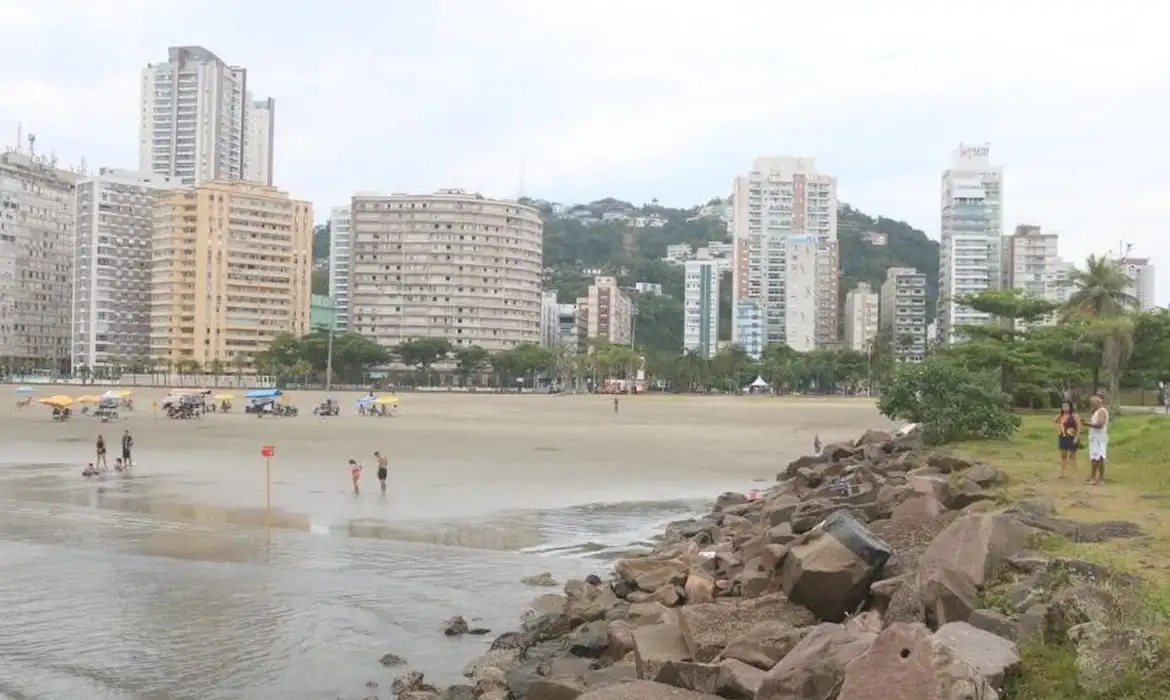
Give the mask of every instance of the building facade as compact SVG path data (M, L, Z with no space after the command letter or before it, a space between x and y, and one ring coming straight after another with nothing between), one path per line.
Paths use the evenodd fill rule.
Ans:
M719 319L720 275L714 260L691 260L684 263L683 350L689 352L694 352L704 357L714 357L717 351Z
M1013 234L1005 239L1003 248L1002 287L1017 289L1026 294L1037 297L1059 304L1066 301L1071 291L1067 284L1069 266L1059 256L1059 235L1052 233L1043 233L1039 226L1029 225L1018 225ZM1037 324L1056 322L1057 315L1053 316Z
M152 244L151 303L151 355L154 360L175 365L194 362L205 370L220 362L227 371L254 368L255 355L266 349L277 334L305 335L309 332L313 212L311 203L290 198L286 192L243 181L209 183L161 196L155 210Z
M167 62L147 65L142 71L139 149L139 172L164 174L190 186L206 181L239 180L246 176L249 101L247 87L247 70L228 65L212 52L200 46L170 47ZM272 143L272 123L269 118L267 140ZM270 167L264 178L271 179Z
M348 328L386 346L424 337L447 337L455 347L476 345L490 351L508 350L522 343L540 343L542 298L541 281L543 223L538 210L511 201L495 200L461 190L449 189L428 195L355 195L352 205L348 315Z
M926 277L913 268L893 268L887 269L887 280L882 284L879 317L881 332L887 337L898 362L919 362L924 359L927 349Z
M558 320L558 343L573 352L582 352L586 349L587 329L587 318L579 309L577 304L558 304L557 312Z
M856 288L847 293L844 308L844 341L848 349L859 352L868 352L879 327L879 294L871 289L868 283L860 282Z
M1138 306L1141 311L1150 311L1156 308L1155 293L1155 269L1148 258L1123 258L1120 262L1121 270L1132 280L1127 291L1138 300Z
M989 144L970 145L960 144L954 155L952 165L942 175L941 229L938 316L940 342L945 344L960 340L956 330L959 326L985 323L990 320L989 316L961 306L955 301L965 295L998 288L1003 284L1002 262L1003 224L1002 202L1003 194L1003 170L991 164Z
M556 347L559 343L560 336L559 317L559 307L556 290L545 290L541 296L540 335L540 344L545 347L550 348Z
M310 331L335 331L337 318L333 302L329 295L311 294L310 299L310 306L309 325Z
M756 358L765 344L779 342L802 351L837 344L839 265L837 246L837 179L819 172L811 158L758 158L749 174L734 180L732 205L733 342L742 345ZM797 274L790 271L789 256L801 266ZM810 240L815 247L811 260L807 255ZM789 238L800 239L790 244Z
M329 261L329 292L334 302L337 327L339 331L348 331L348 322L351 251L351 205L330 208L329 221L330 242Z
M268 186L273 186L274 146L275 100L271 98L261 99L254 99L248 93L245 119L243 179Z
M592 340L596 339L615 344L629 344L633 342L634 305L629 296L619 288L616 277L598 276L590 286L586 297L587 339Z
M81 180L77 186L77 218L72 281L71 362L74 375L83 371L95 377L117 377L121 371L145 371L150 359L150 311L153 220L154 208L160 195L181 185L165 175L104 168L95 175Z
M0 153L0 365L8 370L42 370L59 374L68 372L73 251L76 220L76 174L56 167L52 160L20 152Z

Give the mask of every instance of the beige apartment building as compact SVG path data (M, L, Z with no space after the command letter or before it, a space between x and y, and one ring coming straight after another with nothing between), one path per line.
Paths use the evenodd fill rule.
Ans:
M152 242L150 332L151 355L155 360L174 363L193 360L205 368L219 360L227 371L250 366L255 354L266 349L277 334L285 332L300 336L309 332L313 208L310 202L290 198L286 192L245 181L210 181L192 189L173 192L160 198L155 208Z
M872 341L878 333L879 321L879 294L865 282L860 282L855 289L847 292L844 311L844 337L846 348L859 352L867 352Z
M603 340L613 344L631 344L633 340L633 330L634 308L632 299L619 288L616 278L598 275L588 289L588 296L578 299L579 308L585 301L587 332L587 338Z
M487 199L481 194L446 188L430 195L358 194L351 201L348 290L348 328L389 348L404 341L429 337L447 338L455 347L476 345L492 352L541 341L543 222L537 210L512 201Z

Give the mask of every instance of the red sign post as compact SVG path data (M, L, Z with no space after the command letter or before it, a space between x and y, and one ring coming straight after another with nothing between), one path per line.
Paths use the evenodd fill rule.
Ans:
M275 447L272 445L263 445L261 448L261 454L265 461L265 499L266 503L265 512L265 524L266 542L270 543L271 531L271 458L273 458L275 453Z

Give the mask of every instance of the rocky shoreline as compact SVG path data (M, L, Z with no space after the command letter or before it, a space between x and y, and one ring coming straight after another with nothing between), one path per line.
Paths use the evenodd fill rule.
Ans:
M1052 503L1041 498L1008 505L1002 495L1008 476L996 467L926 448L913 427L896 434L870 430L853 442L827 445L819 454L799 458L779 473L776 486L755 496L724 492L706 516L670 524L653 553L617 561L609 581L596 576L565 582L562 592L537 596L518 629L499 636L463 671L468 682L443 688L428 685L420 672L409 671L394 680L391 691L401 700L604 700L725 698L729 700L875 700L895 697L922 700L997 700L1020 671L1020 644L1068 645L1075 650L1078 680L1085 689L1105 690L1133 667L1154 665L1162 653L1153 634L1125 624L1123 595L1137 581L1089 562L1043 556L1030 549L1036 534L1052 533L1084 542L1142 535L1136 524L1123 522L1086 524L1055 517ZM556 583L543 576L525 583L545 587ZM444 630L466 631L466 624L449 621ZM391 654L382 663L392 665L404 660Z

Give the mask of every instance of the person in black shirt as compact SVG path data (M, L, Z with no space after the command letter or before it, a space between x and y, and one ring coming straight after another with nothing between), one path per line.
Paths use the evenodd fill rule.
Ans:
M133 444L133 439L129 429L126 429L121 440L122 458L125 468L129 469L132 465L131 455Z
M386 482L388 477L388 459L377 451L374 454L377 460L377 478L380 484L381 493L385 495L387 486Z

